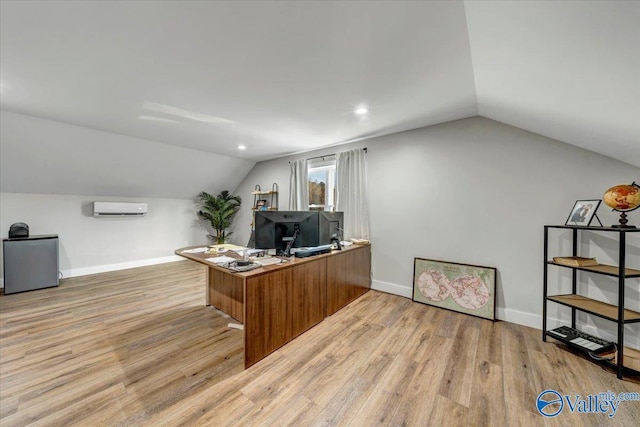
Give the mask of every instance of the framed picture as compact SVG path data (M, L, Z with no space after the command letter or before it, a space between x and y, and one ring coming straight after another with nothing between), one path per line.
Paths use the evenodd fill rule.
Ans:
M258 200L256 204L256 209L259 210L267 210L267 205L266 207L267 201L268 200Z
M580 200L576 201L570 213L565 225L584 226L589 226L602 200L597 200Z
M414 258L414 266L413 301L479 317L495 321L496 268L418 258Z

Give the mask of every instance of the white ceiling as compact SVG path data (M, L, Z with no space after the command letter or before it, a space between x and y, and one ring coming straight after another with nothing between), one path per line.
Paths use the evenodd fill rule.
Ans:
M256 161L334 144L426 126L478 114L640 166L640 2L434 2L308 2L120 1L116 2L40 1L2 1L0 5L0 67L2 109L131 136ZM351 111L362 103L371 109L367 117L356 117ZM236 150L239 143L249 147L243 152Z

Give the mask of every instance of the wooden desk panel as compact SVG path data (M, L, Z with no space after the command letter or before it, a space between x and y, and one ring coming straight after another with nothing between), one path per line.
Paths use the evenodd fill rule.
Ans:
M292 317L292 339L319 323L325 318L326 308L326 267L327 259L323 258L312 263L304 264L302 268L293 268L291 282L292 286L291 293Z
M291 273L290 269L281 269L266 275L262 275L247 281L246 288L245 315L245 367L250 366L291 339L291 309L287 301L290 295L290 287Z
M246 283L245 316L245 367L249 367L324 319L325 307L325 285L326 259L320 258L305 263L295 264L273 271L267 275L260 275L247 278Z
M241 323L244 323L244 278L217 269L207 268L207 305L211 305L226 313Z
M293 258L282 264L266 266L246 272L235 273L206 260L215 255L204 253L184 253L191 247L175 250L176 254L208 266L206 303L223 311L244 324L245 344L245 368L247 368L323 320L328 315L332 314L370 289L370 270L371 262L370 245L362 246L352 246L341 251L305 258Z
M370 245L353 247L343 251L339 255L336 251L335 256L327 257L327 277L326 281L327 291L327 316L333 314L368 291L371 286L371 256Z

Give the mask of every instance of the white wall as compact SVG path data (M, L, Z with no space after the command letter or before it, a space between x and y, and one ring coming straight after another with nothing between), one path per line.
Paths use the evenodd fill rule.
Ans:
M179 247L205 243L207 231L202 229L196 217L195 197L202 190L212 193L235 188L254 164L250 161L148 141L10 112L2 110L0 132L0 233L6 238L11 223L26 222L30 227L31 234L60 234L60 268L66 277L143 265L174 259L173 251ZM149 214L142 218L93 218L90 205L94 201L125 201L148 202Z
M0 229L8 231L10 225L16 222L26 222L29 226L31 235L59 234L59 267L64 277L83 275L181 259L172 252L181 247L206 243L206 235L195 215L195 203L189 200L144 198L124 198L14 193L0 193ZM93 217L92 202L97 201L132 201L148 203L149 213L144 217Z
M330 149L258 163L235 192L247 198L256 183L268 188L274 180L280 184L281 209L288 208L289 180L289 160L334 152L356 147L368 147L369 194L374 288L409 297L412 289L414 257L451 261L496 267L498 271L497 305L499 318L540 328L542 307L543 225L548 224L563 224L577 199L599 199L607 188L615 184L640 181L640 169L631 165L481 117L476 117L372 139ZM247 243L251 218L250 203L246 203L239 215L239 223L247 226L237 230L237 241ZM606 226L617 222L616 218L604 204L597 212ZM640 224L639 210L630 214L631 223Z

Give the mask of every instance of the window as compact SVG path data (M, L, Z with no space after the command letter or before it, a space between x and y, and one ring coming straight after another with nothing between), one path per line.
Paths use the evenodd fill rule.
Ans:
M318 162L315 162L309 165L308 170L309 200L309 210L328 211L334 211L335 207L335 196L336 166L335 159L327 160L322 159Z

